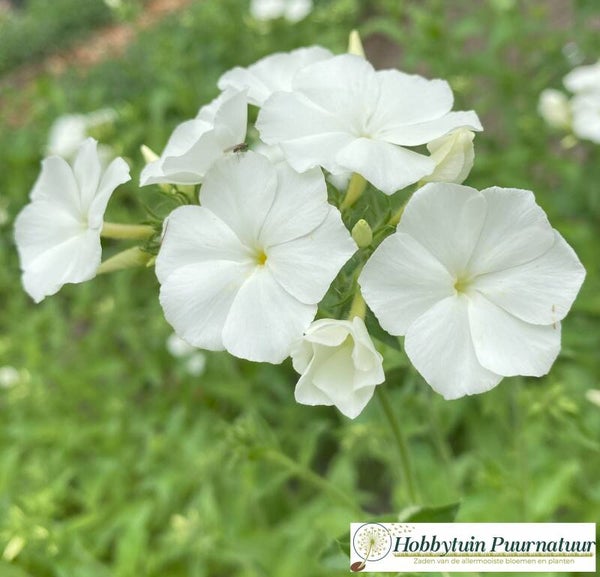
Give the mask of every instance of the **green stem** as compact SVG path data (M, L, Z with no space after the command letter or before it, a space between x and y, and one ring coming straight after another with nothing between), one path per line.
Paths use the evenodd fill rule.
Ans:
M147 225L133 225L104 222L103 227L100 235L105 238L120 239L131 239L140 240L150 238L155 232L154 227Z
M274 449L271 449L263 454L266 459L281 466L293 475L304 480L325 493L336 499L339 503L359 514L364 514L362 509L351 496L344 492L324 478L285 455Z
M367 181L360 175L354 172L350 180L346 194L340 206L340 210L344 210L351 207L360 197L366 188Z
M410 459L408 446L393 410L389 396L384 384L376 388L377 395L394 437L400 457L400 466L403 478L411 504L415 504L419 501L416 487L416 483L413 472Z

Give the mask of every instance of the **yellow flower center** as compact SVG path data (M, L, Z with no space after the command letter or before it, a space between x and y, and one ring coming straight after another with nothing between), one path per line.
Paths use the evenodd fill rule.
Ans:
M263 249L259 249L256 254L256 261L259 266L264 266L267 260L267 255Z
M472 283L472 279L461 275L459 275L456 280L454 284L454 288L458 294L463 294L467 293Z

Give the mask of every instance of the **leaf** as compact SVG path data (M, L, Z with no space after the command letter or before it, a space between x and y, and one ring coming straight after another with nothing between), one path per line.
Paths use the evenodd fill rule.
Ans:
M399 521L403 522L422 523L447 523L454 522L460 506L460 501L446 505L438 506L412 506L405 509L399 513Z
M31 574L25 571L17 566L7 563L3 561L0 561L0 574L3 577L31 577Z

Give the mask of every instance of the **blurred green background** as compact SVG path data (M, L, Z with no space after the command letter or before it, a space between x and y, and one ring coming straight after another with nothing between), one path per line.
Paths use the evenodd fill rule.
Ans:
M456 521L493 522L596 522L600 517L600 407L589 400L588 391L600 388L600 146L586 141L565 146L564 135L548 129L536 111L538 95L545 87L561 88L561 78L573 67L600 58L600 7L595 0L453 0L317 0L310 16L299 22L253 20L246 0L198 0L185 3L150 26L141 26L155 1L29 0L21 11L0 10L0 378L0 517L0 577L187 577L328 576L348 573L348 560L335 541L347 532L349 523L400 512L409 504L389 431L375 400L356 421L347 420L333 408L299 406L292 396L297 377L289 364L277 367L247 363L219 353L208 353L203 374L190 375L184 358L173 358L164 344L171 333L158 304L158 283L151 270L126 271L63 289L36 306L22 290L11 225L36 179L52 122L61 115L114 107L117 119L95 136L129 161L134 179L114 194L106 220L142 221L146 206L168 210L153 189L135 186L143 163L138 147L144 142L160 152L174 127L217 94L217 77L234 65L247 65L268 54L316 43L343 53L350 29L360 30L368 57L376 65L447 79L455 90L457 110L475 109L486 130L477 136L475 166L466 184L479 188L495 185L532 189L552 222L575 249L589 272L584 287L563 327L563 350L550 375L541 379L509 378L485 395L448 402L434 394L402 357L392 357L387 386L410 445L422 503L437 506L460 502ZM108 24L134 31L122 55L81 63L66 56ZM122 246L105 242L106 256Z

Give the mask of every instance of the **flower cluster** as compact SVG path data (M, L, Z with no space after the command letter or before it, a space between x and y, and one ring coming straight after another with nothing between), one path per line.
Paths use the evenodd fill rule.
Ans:
M25 289L37 302L69 282L83 282L96 274L100 261L100 234L151 240L103 264L103 271L121 267L124 263L154 260L162 308L176 335L195 348L227 351L234 356L259 362L279 363L289 357L300 376L294 395L298 403L335 406L350 419L359 415L385 377L382 357L366 326L404 338L405 353L432 388L449 399L490 390L505 376L546 374L560 350L560 325L576 296L586 273L574 252L549 222L530 191L494 187L479 191L462 184L474 164L474 133L483 129L474 111L453 111L453 93L447 82L393 70L375 70L357 49L353 54L335 55L320 46L271 55L248 67L229 70L219 80L220 95L175 129L161 154L152 158L141 173L141 186L157 184L174 199L186 199L151 230L140 226L130 234L101 220L112 189L129 178L123 159L114 160L102 177L94 140L86 141L72 167L58 157L46 159L31 202L17 219L16 232ZM257 107L258 139L247 143L248 105ZM347 192L334 188L347 182Z
M564 93L555 89L546 89L541 93L538 108L540 114L550 126L564 130L571 130L576 137L582 139L600 143L600 62L592 65L581 66L574 69L563 78L563 85L573 94L570 98Z

